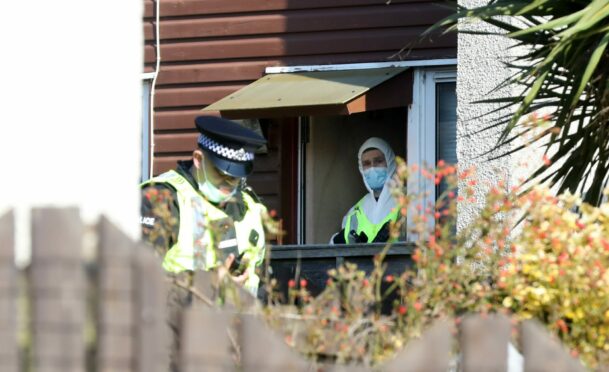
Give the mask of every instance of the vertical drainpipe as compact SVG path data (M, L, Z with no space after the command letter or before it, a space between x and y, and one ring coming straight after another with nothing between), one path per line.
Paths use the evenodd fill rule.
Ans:
M150 94L150 115L148 135L150 145L149 148L149 177L153 177L154 155L155 141L154 134L155 112L155 96L156 82L159 74L161 57L160 40L160 0L155 0L155 41L156 61L153 80L152 79Z

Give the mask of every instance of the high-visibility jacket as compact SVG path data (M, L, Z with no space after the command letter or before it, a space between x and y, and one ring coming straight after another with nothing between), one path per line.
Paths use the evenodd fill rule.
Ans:
M364 197L357 203L346 217L344 228L344 236L345 242L350 243L353 239L349 237L350 232L354 230L357 236L362 232L364 232L368 238L368 242L372 242L385 224L389 221L396 221L398 217L398 213L397 208L395 208L377 224L373 224L368 218L363 209L363 205ZM396 239L390 239L391 242Z
M263 262L265 249L265 236L261 217L266 208L262 204L257 202L247 192L241 192L246 208L246 212L242 220L236 222L223 211L208 201L178 172L171 170L160 175L144 183L143 186L156 183L164 183L170 185L176 190L180 223L176 243L166 252L162 266L168 272L177 273L188 270L207 270L217 266L222 260L223 256L216 253L219 250L237 246L238 252L248 263L245 270L250 274L244 286L249 291L256 294L260 279L255 271L256 266Z

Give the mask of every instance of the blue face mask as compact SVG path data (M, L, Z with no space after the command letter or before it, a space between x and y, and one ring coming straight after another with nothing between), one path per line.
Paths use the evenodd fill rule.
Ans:
M387 181L388 172L386 167L372 167L367 169L363 172L365 180L367 184L372 190L377 191L381 190L384 186L386 179Z

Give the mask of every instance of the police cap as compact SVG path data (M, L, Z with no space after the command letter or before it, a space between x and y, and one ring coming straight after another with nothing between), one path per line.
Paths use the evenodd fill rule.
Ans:
M214 164L221 172L234 177L244 177L250 174L253 168L254 151L266 143L266 140L259 134L245 127L227 119L211 116L199 116L195 118L196 127L200 133L198 139L198 146L205 151Z

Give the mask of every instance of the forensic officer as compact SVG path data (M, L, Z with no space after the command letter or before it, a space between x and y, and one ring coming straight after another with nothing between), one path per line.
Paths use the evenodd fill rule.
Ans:
M397 221L398 215L395 198L391 194L389 184L396 170L395 155L393 151L386 141L376 137L371 137L363 143L358 152L358 166L368 193L361 199L347 212L342 221L342 230L332 236L330 243L341 244L376 242L386 242L390 240L390 233L389 228L391 221Z
M194 119L199 132L197 148L192 152L192 160L178 162L177 169L166 172L144 183L142 190L142 211L141 220L144 238L151 242L163 256L163 267L167 272L176 274L188 271L209 270L221 264L232 265L234 279L255 295L259 284L259 277L254 269L263 262L265 240L261 216L266 210L249 187L244 187L244 178L252 172L255 150L266 143L265 139L255 132L229 120L210 116L200 116Z

